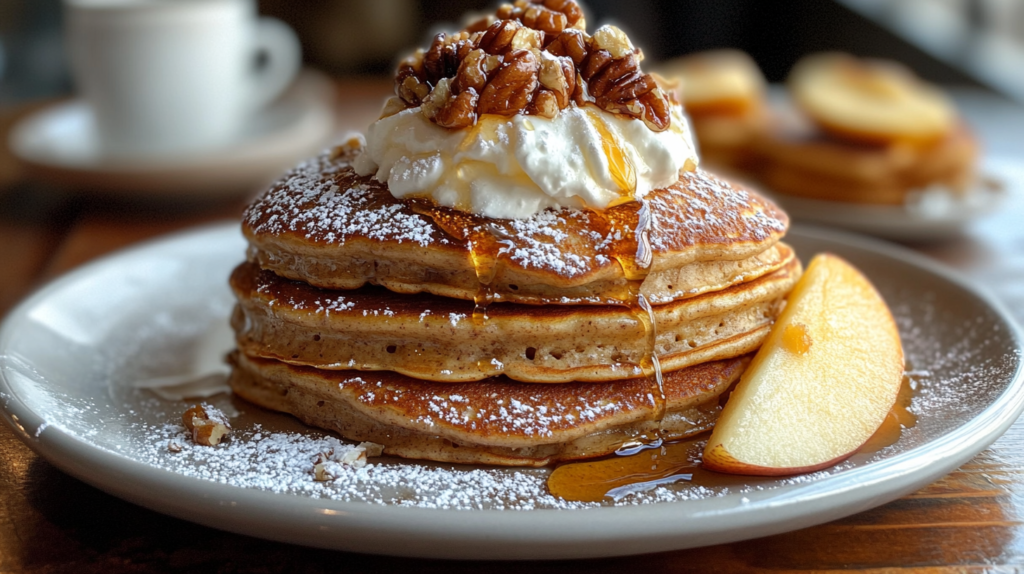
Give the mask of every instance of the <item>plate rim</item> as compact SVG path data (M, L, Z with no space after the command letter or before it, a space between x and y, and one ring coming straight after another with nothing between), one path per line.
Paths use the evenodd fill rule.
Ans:
M954 212L935 217L914 215L905 205L890 205L850 203L824 199L792 196L766 189L763 192L784 209L792 219L803 225L815 226L834 225L854 233L870 235L884 239L907 242L944 240L961 236L975 223L993 214L1009 200L1008 190L978 192L987 198L984 204L965 207Z
M741 497L733 506L723 507L719 498L631 506L564 510L454 510L398 507L304 497L236 487L183 475L136 461L50 425L30 433L45 421L15 393L6 377L7 366L0 360L0 382L4 420L33 451L67 473L113 495L165 514L229 531L303 545L403 556L442 558L592 558L671 550L752 538L818 524L879 505L915 489L956 468L999 437L1024 409L1024 362L1020 354L1024 333L1003 304L985 289L942 264L900 246L857 234L797 224L790 233L814 240L833 241L909 263L956 285L990 306L1018 346L1016 368L1006 389L974 418L933 441L886 459L805 484L788 485ZM0 359L30 309L67 285L150 250L164 248L205 236L241 236L236 222L221 222L188 229L137 244L94 260L49 282L14 306L0 325ZM714 517L715 528L698 531L680 524ZM849 495L839 504L822 504L821 500L842 493ZM404 540L400 548L386 545L387 538ZM279 525L272 531L264 523Z

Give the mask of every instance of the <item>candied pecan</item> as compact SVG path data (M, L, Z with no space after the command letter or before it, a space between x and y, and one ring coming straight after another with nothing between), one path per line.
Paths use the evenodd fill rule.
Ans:
M596 98L605 98L616 83L638 75L638 64L630 53L628 56L612 60L602 67L588 78L588 87L592 95ZM605 52L601 50L595 54Z
M453 96L450 87L450 80L447 78L442 78L434 87L434 88L427 97L423 99L421 107L423 114L430 119L434 119L438 111L449 103Z
M194 442L206 446L215 446L219 444L224 436L230 433L231 428L227 418L220 410L205 404L192 406L183 413L182 418L183 424L189 432Z
M573 103L580 106L595 105L605 110L639 119L653 130L665 130L670 120L669 101L652 76L641 71L639 65L643 56L622 31L613 26L603 26L590 37L585 31L585 17L575 0L516 0L498 7L497 16L479 19L459 33L435 35L428 49L419 51L400 65L396 77L396 98L388 102L382 116L398 113L400 106L419 106L425 116L441 126L455 129L472 125L483 114L512 115L518 113L535 114L550 118Z
M545 33L548 41L567 28L572 27L581 29L585 27L585 22L582 11L574 0L517 0L512 4L504 4L499 7L497 15L499 19L513 19L518 20L528 27L536 29Z
M654 131L662 131L668 128L670 123L670 113L668 107L668 103L666 98L659 88L655 89L636 100L645 108L641 117L647 126Z
M662 131L668 127L670 120L668 102L663 93L659 90L653 77L640 71L638 54L634 51L619 51L625 55L617 58L607 49L593 49L586 55L580 66L579 75L586 83L585 90L597 105L606 110L628 115L641 119L653 131ZM633 49L626 39L624 45L614 29L604 36L604 46L618 50ZM573 94L578 102L581 94Z
M574 0L544 0L543 4L547 8L564 14L567 18L568 26L582 29L585 25L584 15L582 10L578 3Z
M475 48L474 44L476 39L465 33L461 33L459 38L452 41L446 47L444 52L445 64L445 73L446 77L450 77L456 73L462 60Z
M568 106L572 93L575 89L578 83L576 69L570 58L566 57L560 57L559 59L562 67L562 71L567 87L567 92L564 104L559 103L562 108Z
M572 92L575 86L575 69L570 58L562 56L553 56L546 51L540 52L541 58L541 65L539 75L540 85L549 90L555 95L559 110L568 106Z
M423 56L422 65L426 81L432 84L436 84L441 78L445 77L444 49L445 45L446 34L442 32L435 36L430 46Z
M549 52L557 56L566 56L570 58L575 65L579 65L587 55L587 39L584 32L570 29L564 31L555 38L546 48Z
M662 131L668 128L670 121L670 113L668 107L668 99L659 87L655 89L640 97L623 103L609 103L606 109L616 112L627 114L640 119L653 131Z
M630 54L625 57L614 60L589 79L588 88L595 98L619 102L634 99L654 89L657 85L652 76L642 73L634 55Z
M538 90L534 98L531 109L535 114L549 119L556 116L560 108L558 98L555 93L550 90L541 88L543 89Z
M581 79L575 83L575 87L572 96L572 101L576 103L579 106L583 106L594 101L592 97L591 97L587 88L586 82Z
M614 58L607 50L591 50L587 55L579 67L579 73L582 78L588 82L597 74L607 66L611 64Z
M535 5L525 9L522 18L523 23L527 26L541 31L549 35L555 36L565 29L568 25L568 19L564 14L547 8L542 6Z
M615 26L606 25L596 30L592 38L592 43L594 48L602 50L606 50L616 58L622 58L636 51L624 32Z
M540 64L537 57L529 50L517 50L509 53L505 58L505 64L497 73L493 79L484 89L480 96L479 109L480 114L492 113L502 115L513 115L517 112L525 109L530 102L531 98L539 83L538 76Z
M501 56L491 56L482 50L476 49L469 52L460 65L453 82L453 88L457 93L472 88L478 91L482 90L487 83L490 74L501 62Z
M543 33L527 27L522 27L517 30L512 39L509 46L513 50L538 50L542 47L543 39Z
M636 99L644 95L657 88L657 84L654 79L650 74L641 74L638 70L634 70L627 75L615 81L607 90L603 97L611 101L621 102Z
M437 34L422 59L423 79L433 86L443 78L455 76L461 62L472 49L475 38L467 32L461 32L450 36L444 33Z
M507 20L516 19L516 7L511 4L506 3L499 5L496 15L499 20Z
M422 54L418 52L401 63L395 76L395 93L410 106L418 106L430 91L430 87L421 79L422 69Z
M433 119L440 126L452 129L460 129L474 124L477 119L477 109L479 97L474 88L469 88L450 99L445 106L438 110Z
M504 54L508 49L515 34L521 26L519 22L515 20L502 19L497 21L487 28L477 43L477 48L481 49L490 54L495 55Z

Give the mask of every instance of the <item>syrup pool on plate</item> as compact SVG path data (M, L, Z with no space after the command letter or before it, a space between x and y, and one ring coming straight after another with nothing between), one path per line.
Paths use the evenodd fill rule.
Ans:
M724 474L706 470L699 464L707 437L706 433L698 437L663 444L659 439L630 449L619 450L620 454L595 460L562 464L549 475L547 485L550 493L567 501L588 502L616 501L629 494L647 491L666 484L685 483L696 488L741 487L769 481L771 478ZM904 430L916 426L917 420L911 409L914 397L920 390L920 385L911 374L905 374L895 403L877 431L855 454L872 454L896 443Z

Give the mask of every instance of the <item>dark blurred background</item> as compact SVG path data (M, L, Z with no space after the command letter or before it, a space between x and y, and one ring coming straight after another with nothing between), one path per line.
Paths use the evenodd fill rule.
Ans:
M651 59L658 60L710 48L733 47L748 51L759 63L770 81L782 81L796 59L809 52L838 49L865 56L881 56L902 61L930 80L946 84L982 85L1018 101L1024 101L1024 0L791 0L783 3L752 0L692 1L688 0L589 0L586 4L591 29L598 23L613 22L626 30ZM338 76L388 75L397 57L417 46L424 45L432 31L453 27L465 12L492 8L496 2L485 0L259 0L260 12L283 19L299 31L308 64ZM0 105L69 93L71 89L63 51L60 0L0 0Z

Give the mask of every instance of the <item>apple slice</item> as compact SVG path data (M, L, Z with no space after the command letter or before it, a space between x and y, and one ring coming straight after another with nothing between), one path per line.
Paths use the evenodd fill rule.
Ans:
M955 108L949 98L938 87L928 84L896 62L856 58L843 53L819 53L802 58L793 68L788 80L794 99L800 108L825 130L839 137L872 144L890 144L896 142L927 144L934 143L949 134L957 121Z
M776 476L810 472L828 467L848 457L869 439L879 427L896 400L904 370L904 358L897 328L887 305L868 280L850 264L833 254L816 255L790 294L787 305L763 345L733 391L704 450L703 465L710 470L736 474Z

